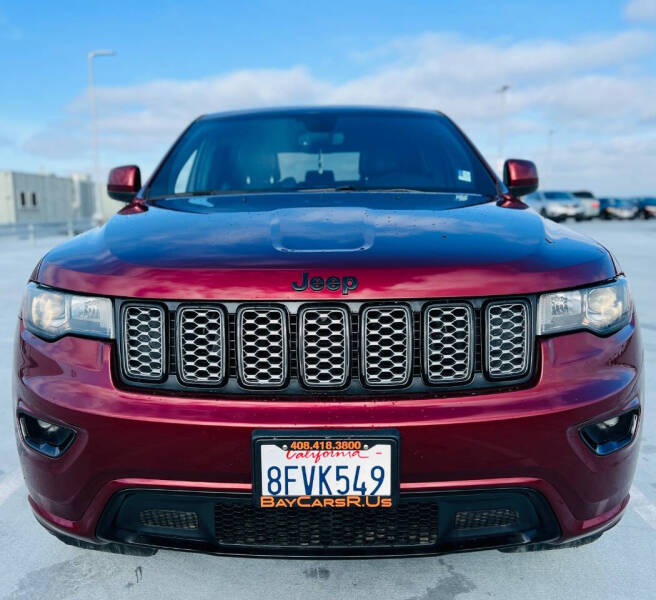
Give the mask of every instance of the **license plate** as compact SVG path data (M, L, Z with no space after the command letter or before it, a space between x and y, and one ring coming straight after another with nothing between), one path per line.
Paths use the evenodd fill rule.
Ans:
M375 432L345 431L256 431L253 435L253 487L255 504L262 508L390 508L397 502L399 489L399 469L398 465L399 439L398 432L391 430L380 430Z

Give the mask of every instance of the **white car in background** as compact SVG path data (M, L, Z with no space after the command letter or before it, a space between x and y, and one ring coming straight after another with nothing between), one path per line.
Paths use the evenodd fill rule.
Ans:
M584 213L584 219L592 219L600 217L600 201L589 191L582 190L573 192L573 195L580 200Z
M575 197L572 193L563 191L537 191L525 197L523 201L543 216L556 221L562 221L571 218L578 220L585 218L585 212L580 199Z

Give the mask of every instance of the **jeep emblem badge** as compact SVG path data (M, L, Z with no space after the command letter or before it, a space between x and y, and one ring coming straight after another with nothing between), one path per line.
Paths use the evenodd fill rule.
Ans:
M305 291L309 289L316 292L322 291L324 288L330 291L337 291L341 290L342 295L348 295L349 291L354 291L358 286L358 281L356 277L352 276L345 276L341 278L334 276L328 276L325 280L319 276L311 276L306 272L304 272L300 283L292 282L291 286L294 291L301 292Z

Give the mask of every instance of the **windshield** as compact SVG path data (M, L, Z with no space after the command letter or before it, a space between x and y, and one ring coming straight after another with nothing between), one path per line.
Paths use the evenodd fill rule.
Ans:
M195 122L176 145L156 175L149 189L149 198L209 193L252 192L278 192L308 190L411 190L493 195L496 191L493 179L459 131L442 115L427 113L373 112L308 110L278 114L259 113L203 119Z

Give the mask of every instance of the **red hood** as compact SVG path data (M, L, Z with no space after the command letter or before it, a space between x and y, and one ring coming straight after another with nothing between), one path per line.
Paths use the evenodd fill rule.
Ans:
M463 197L444 194L299 194L221 197L221 203L209 210L207 200L195 198L184 210L171 210L150 206L146 212L116 215L105 226L63 243L45 256L36 279L47 285L82 292L112 296L175 299L208 299L237 300L260 299L296 300L328 298L344 299L340 291L293 291L291 284L302 280L303 272L318 276L357 277L359 286L348 294L348 299L450 297L524 294L571 287L607 280L616 274L610 254L595 241L543 219L531 210L503 208L476 196Z

